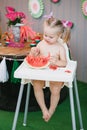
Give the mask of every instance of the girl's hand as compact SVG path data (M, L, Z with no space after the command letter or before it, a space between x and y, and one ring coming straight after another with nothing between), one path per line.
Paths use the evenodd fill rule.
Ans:
M39 55L39 49L36 47L32 47L30 53L30 55L36 56Z
M50 59L50 64L53 65L57 65L58 59L58 57L56 56L51 56Z

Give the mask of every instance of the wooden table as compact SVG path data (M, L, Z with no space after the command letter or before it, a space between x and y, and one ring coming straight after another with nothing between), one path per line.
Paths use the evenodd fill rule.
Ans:
M11 79L11 72L13 64L13 63L15 59L18 60L19 64L20 64L29 52L30 50L29 43L24 43L25 46L20 48L14 47L16 48L12 47L4 46L0 46L0 59L2 62L3 57L6 57L6 63L9 75L9 79L8 81L4 83L0 83L0 109L10 111L15 111L16 102L20 86L20 83L12 83L10 79ZM31 104L30 111L33 111L33 109L39 109L35 107L37 107L37 103L35 102L34 93L33 95L33 91L32 89L31 98L32 96L31 102L33 101L36 103L33 106L32 103ZM23 104L21 106L21 111L23 111L24 107L25 97L26 89L25 89L23 101ZM21 61L19 60L20 58L21 60Z
M16 48L18 47L13 48L15 47L1 46L0 47L0 57L5 57L3 56L13 58L24 57L29 53L30 49L29 43L24 43L24 47Z

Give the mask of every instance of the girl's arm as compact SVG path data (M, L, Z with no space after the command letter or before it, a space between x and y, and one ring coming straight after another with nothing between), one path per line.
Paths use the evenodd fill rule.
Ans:
M37 47L32 47L29 54L33 56L38 56L40 52L39 48Z
M51 65L55 65L61 67L65 67L67 65L66 52L64 47L62 46L60 46L59 53L55 56L50 57L50 63Z
M57 63L58 63L58 66L63 67L65 67L67 64L67 62L66 52L65 48L62 46L60 46L59 59Z

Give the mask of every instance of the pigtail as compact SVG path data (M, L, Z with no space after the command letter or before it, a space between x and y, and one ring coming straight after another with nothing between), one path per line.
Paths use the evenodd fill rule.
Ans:
M64 27L64 29L63 33L62 38L65 44L66 42L68 44L69 41L71 36L70 28L68 27Z
M52 16L48 19L47 20L48 25L51 25L55 20L56 19Z

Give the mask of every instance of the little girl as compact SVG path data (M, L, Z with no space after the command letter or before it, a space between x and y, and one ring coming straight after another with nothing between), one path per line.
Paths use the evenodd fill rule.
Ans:
M40 55L44 56L48 56L49 52L50 54L50 65L56 65L60 67L65 67L67 64L66 52L64 47L60 42L60 40L57 40L60 38L64 40L64 42L66 42L70 35L70 33L69 29L65 28L60 20L58 20L56 19L52 17L48 19L44 22L43 36L43 40L40 42L39 43L36 47L32 47L30 53L30 55L36 56ZM43 115L43 118L47 123L53 114L56 108L60 98L60 92L64 84L63 82L58 82L50 81L50 87L49 87L51 94L50 102L50 106L49 109L47 109L44 98L43 88L45 85L45 81L37 80L33 80L32 82L36 99L42 111Z

